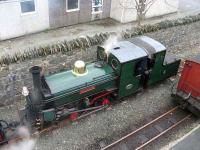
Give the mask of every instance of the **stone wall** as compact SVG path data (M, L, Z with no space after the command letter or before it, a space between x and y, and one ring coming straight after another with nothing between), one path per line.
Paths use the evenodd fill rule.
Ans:
M121 36L121 38L125 39L145 34L146 33L159 31L159 30L173 27L178 26L189 24L199 21L200 21L200 14L197 14L197 15L185 17L174 20L167 20L154 24L144 24L146 25L136 27L129 30L123 31L121 33L115 32L109 32L96 34L92 36L87 36L76 38L72 40L68 41L64 40L57 43L51 44L50 42L49 44L37 47L31 48L24 50L19 50L12 53L9 53L9 51L0 53L0 66L4 65L8 65L12 63L22 62L26 60L30 60L34 58L43 57L49 55L57 54L60 53L65 54L69 51L73 51L79 49L85 49L93 46L100 45L106 41L104 40L107 40L109 36L114 35Z

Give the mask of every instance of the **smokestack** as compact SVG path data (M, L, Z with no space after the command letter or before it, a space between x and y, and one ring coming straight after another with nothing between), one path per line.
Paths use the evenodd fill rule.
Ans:
M29 69L30 73L32 73L33 82L34 88L33 92L31 94L31 98L32 96L31 100L33 104L38 105L38 108L36 109L40 109L40 105L42 102L42 94L41 89L42 91L41 76L41 72L42 68L38 66L35 66Z
M32 75L34 88L36 90L41 90L41 76L40 75L42 68L38 66L33 66L35 67L30 68L30 70L29 70Z

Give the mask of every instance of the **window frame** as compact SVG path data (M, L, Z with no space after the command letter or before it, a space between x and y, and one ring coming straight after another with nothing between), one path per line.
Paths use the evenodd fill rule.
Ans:
M32 15L30 14L34 14L38 11L36 10L37 8L37 2L36 1L38 0L19 0L19 1L20 8L21 16ZM30 12L22 12L21 3L22 2L26 2L27 1L33 1L34 2L35 10Z
M68 0L66 0L66 12L69 12L80 11L80 0L78 0L78 8L72 9L68 9Z
M98 7L101 7L102 9L100 11L92 11L92 15L93 14L98 14L103 12L103 5L104 0L100 0L102 1L102 4ZM93 8L97 7L99 5L94 5L93 7L93 0L90 1L92 1L92 10L93 10Z

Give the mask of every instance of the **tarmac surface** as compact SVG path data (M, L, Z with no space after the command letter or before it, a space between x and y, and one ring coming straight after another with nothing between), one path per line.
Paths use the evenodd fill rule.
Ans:
M189 133L178 141L175 145L170 148L170 150L200 150L200 124L198 127L194 129Z

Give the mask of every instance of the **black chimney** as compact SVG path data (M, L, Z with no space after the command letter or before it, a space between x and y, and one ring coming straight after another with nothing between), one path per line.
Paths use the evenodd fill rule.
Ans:
M38 66L32 66L34 67L30 68L29 72L32 74L33 82L34 89L33 89L31 93L30 91L30 95L29 99L30 98L27 102L31 104L31 107L28 107L29 112L30 114L29 113L29 118L31 118L31 120L36 120L34 119L38 118L38 112L41 110L42 106L42 101L43 103L42 96L42 89L41 76L41 72L42 68Z
M33 66L35 67L30 68L29 72L30 71L31 74L32 72L33 83L35 91L36 90L41 90L41 75L40 75L42 68L38 66Z
M30 73L32 73L33 82L34 88L33 92L31 94L31 98L32 96L31 100L34 105L38 105L38 108L36 109L40 109L40 106L42 102L42 89L41 76L41 72L42 68L38 66L35 66L29 69Z

